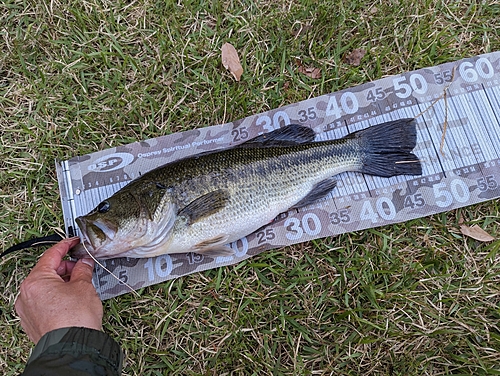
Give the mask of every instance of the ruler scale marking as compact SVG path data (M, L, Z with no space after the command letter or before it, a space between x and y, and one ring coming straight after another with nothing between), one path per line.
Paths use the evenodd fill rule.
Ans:
M500 124L500 119L498 115L499 108L498 107L495 114L494 102L494 98L495 94L490 88L485 88L484 93L480 93L480 97L473 97L475 101L476 106L481 109L478 112L483 116L487 116L488 122L483 123L484 134L491 140L495 154L495 158L500 158L500 136L497 132L493 131L498 128Z
M443 171L443 167L439 158L438 157L438 150L432 141L432 136L428 124L428 119L426 119L424 114L422 122L417 124L418 133L417 136L417 145L414 150L414 151L420 158L422 162L422 175L425 176L434 174ZM416 117L423 112L422 105L418 105L413 108L409 109L405 116ZM438 161L435 163L430 163L433 161Z
M464 166L474 164L478 162L475 155L464 152L467 150L471 149L472 142L471 144L470 135L465 131L465 126L472 128L473 124L469 120L467 116L463 112L466 107L469 115L471 112L467 102L464 97L460 96L455 98L453 97L448 99L448 131L451 126L455 127L452 132L447 132L447 133L453 141L454 146L451 152L451 157L456 168L460 168ZM445 111L444 106L440 106L439 109L442 113Z
M497 157L497 154L491 154L491 152L494 148L490 140L485 137L484 125L484 121L487 115L487 111L478 111L477 107L473 105L474 97L478 93L471 93L468 100L463 100L463 107L455 107L454 110L457 111L461 119L466 119L469 123L460 128L462 128L469 139L470 151L476 159L477 163L483 162L487 159L493 159ZM471 138L475 140L475 142L470 142ZM467 113L474 115L472 116L467 116ZM475 146L479 146L479 150Z

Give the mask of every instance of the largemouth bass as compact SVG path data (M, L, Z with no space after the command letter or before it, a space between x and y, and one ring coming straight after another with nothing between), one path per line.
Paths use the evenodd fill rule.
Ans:
M416 144L416 123L414 119L402 119L381 124L356 132L337 140L314 142L316 134L312 129L297 125L291 125L260 136L232 148L204 153L172 162L152 170L133 181L97 206L93 211L75 219L84 237L84 245L94 257L102 259L121 257L143 258L166 254L193 252L211 256L233 254L227 244L243 237L271 222L282 212L308 205L329 194L336 184L335 175L347 171L352 171L384 177L400 175L419 175L423 172L418 157L411 153ZM80 258L87 254L82 244L73 249L72 256Z

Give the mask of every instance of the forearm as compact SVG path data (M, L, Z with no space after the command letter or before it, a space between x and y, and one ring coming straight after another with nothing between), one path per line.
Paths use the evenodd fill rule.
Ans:
M54 330L44 335L36 345L24 371L23 376L46 374L54 375L121 375L123 356L119 345L108 335L104 332L86 328L71 327Z

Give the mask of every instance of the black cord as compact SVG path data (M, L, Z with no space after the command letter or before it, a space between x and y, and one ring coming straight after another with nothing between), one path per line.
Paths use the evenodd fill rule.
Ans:
M20 243L12 246L0 254L0 258L1 258L13 252L20 250L27 249L27 248L41 246L49 244L53 244L57 243L64 238L60 235L55 233L48 236L36 238L26 241Z

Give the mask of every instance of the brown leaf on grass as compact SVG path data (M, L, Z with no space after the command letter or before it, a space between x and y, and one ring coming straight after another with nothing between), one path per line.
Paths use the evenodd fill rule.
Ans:
M296 62L299 67L298 72L303 74L311 78L316 79L321 78L322 73L320 68L309 67L305 67L300 60L297 59Z
M472 238L482 242L486 242L495 240L495 238L489 234L477 225L474 225L470 227L466 225L462 224L461 226L460 224L460 232L464 235Z
M225 43L222 47L222 63L225 68L229 70L234 77L236 81L240 81L241 76L243 72L243 69L240 62L236 49L229 43Z
M351 53L347 54L344 59L347 64L355 66L359 66L361 62L361 59L365 56L366 52L364 49L354 49Z
M298 69L299 72L311 78L316 79L321 78L322 73L320 68L309 68L301 66Z

